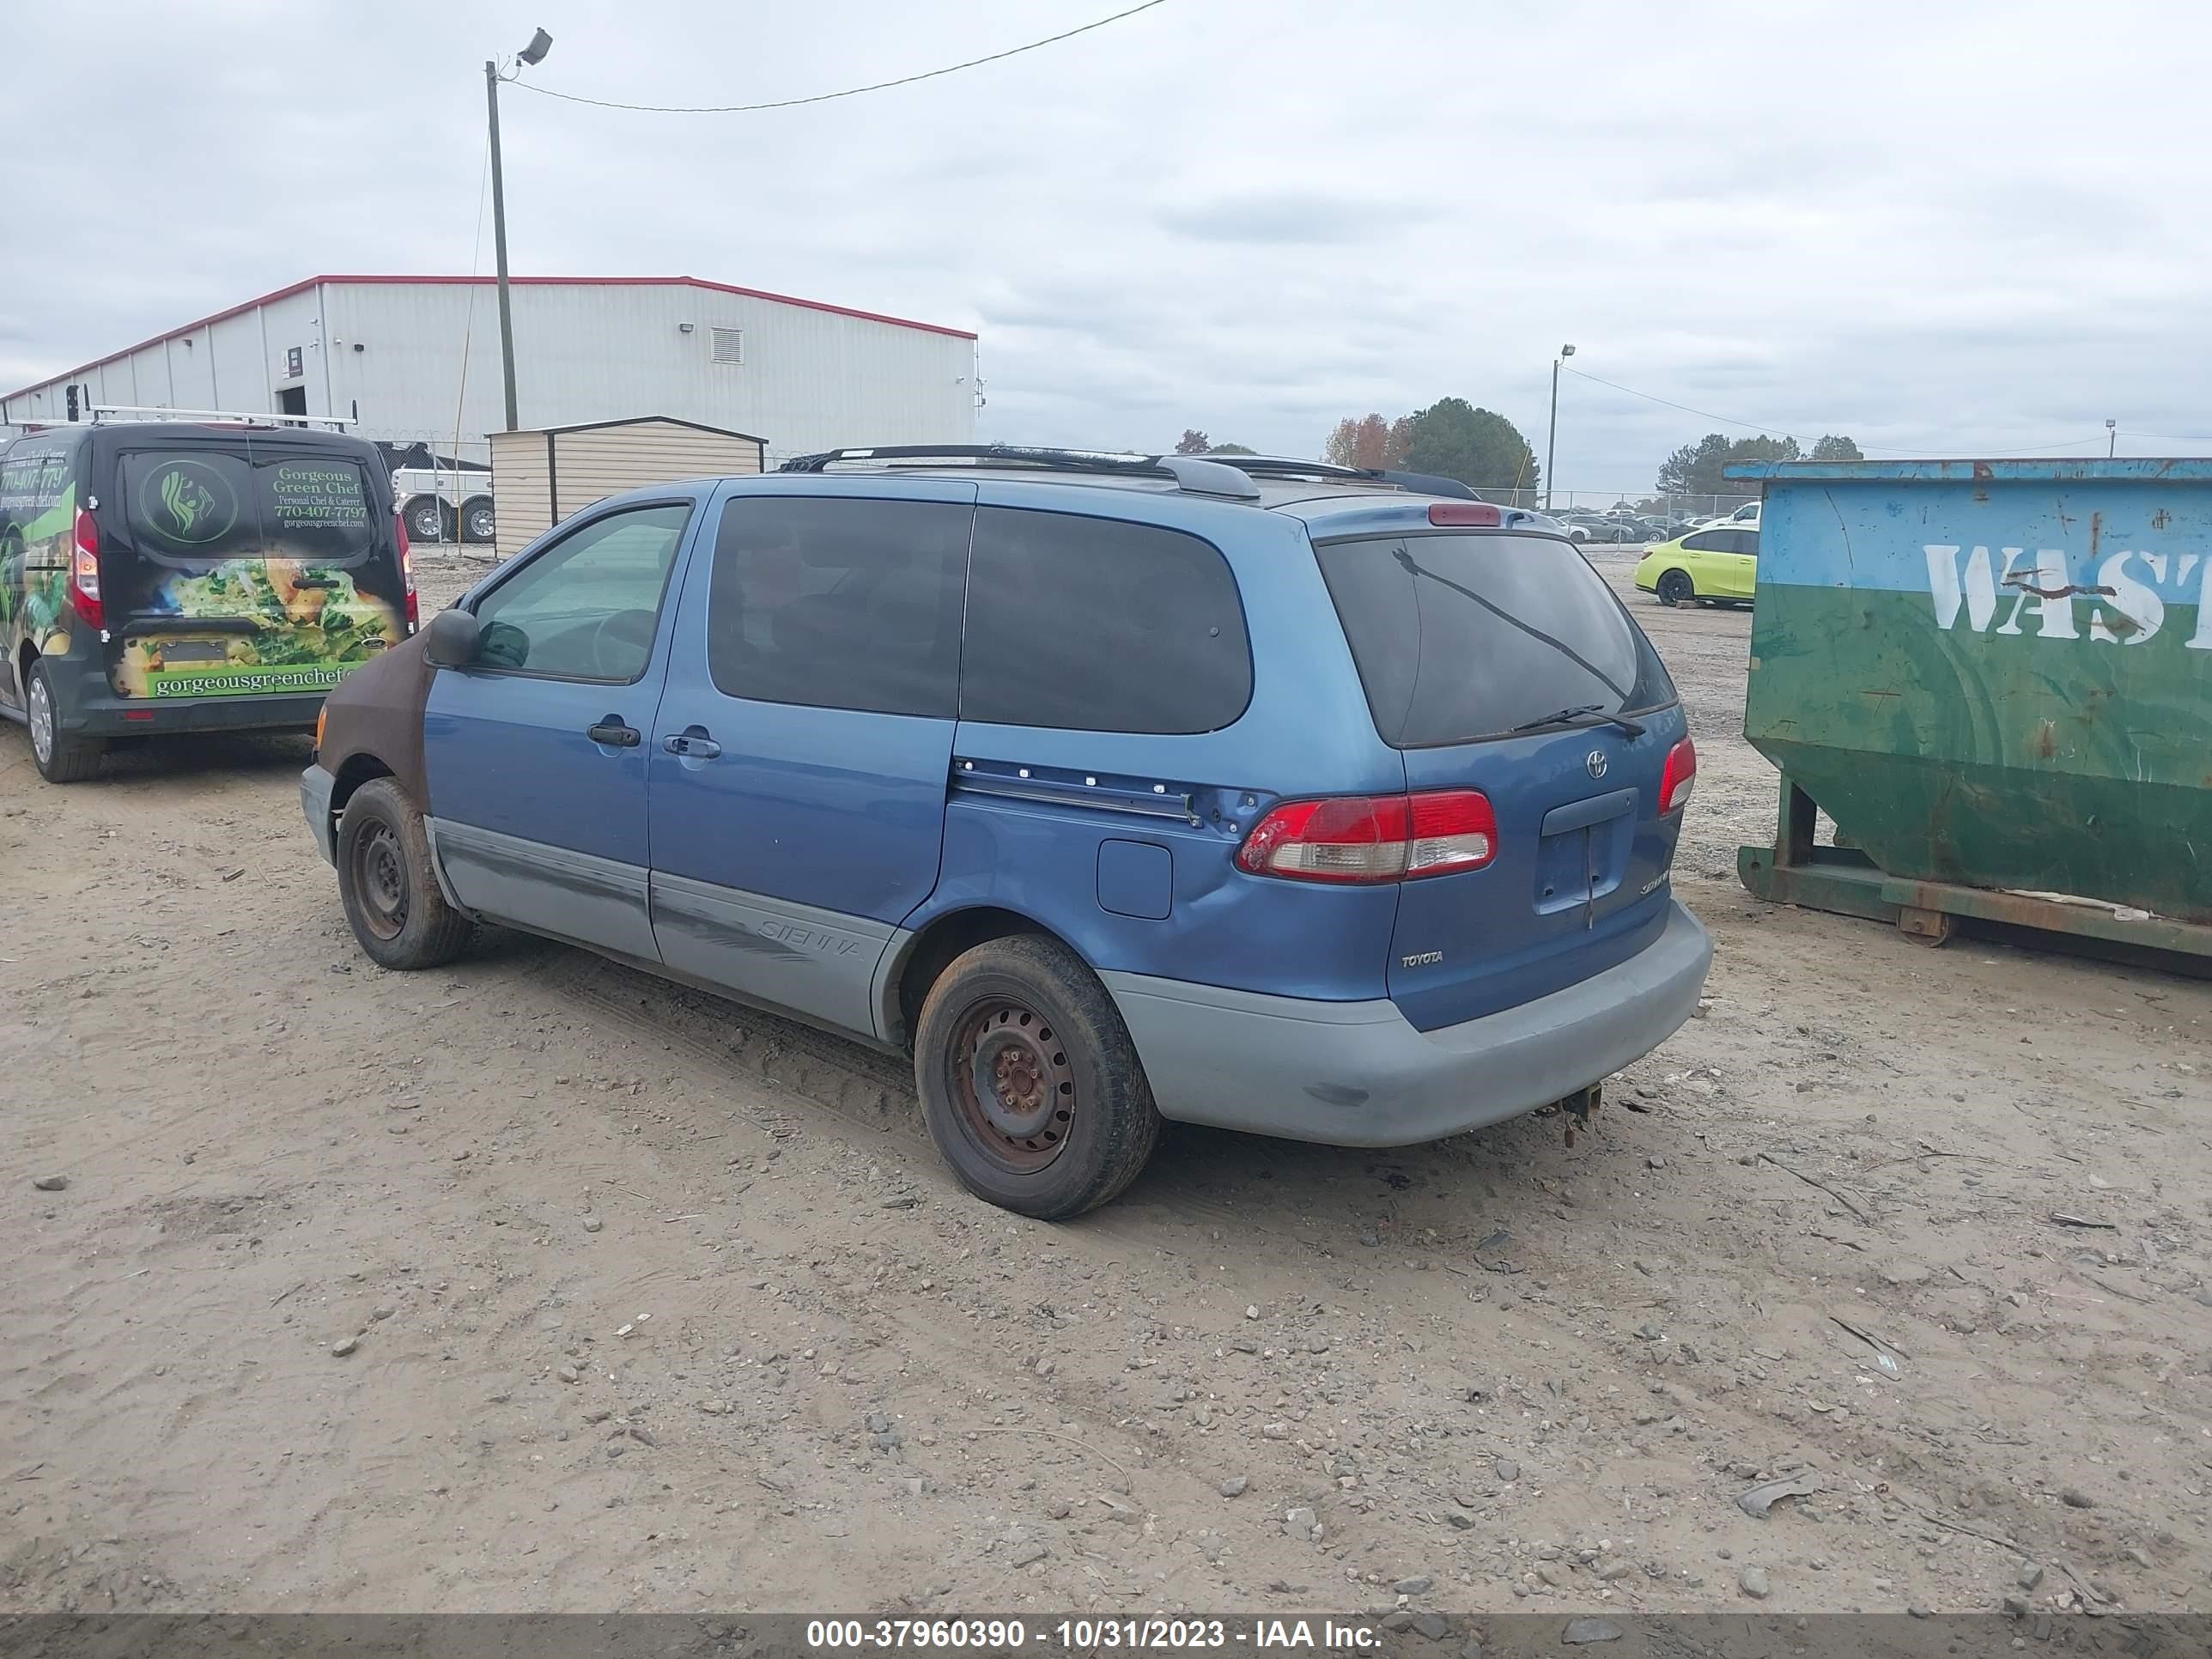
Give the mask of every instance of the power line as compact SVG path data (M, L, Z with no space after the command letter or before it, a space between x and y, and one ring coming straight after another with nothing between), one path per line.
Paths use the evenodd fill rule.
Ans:
M1794 434L1779 428L1744 421L1696 409L1569 368L1565 372L1639 398L1765 435L1794 439ZM2104 434L2094 434L2081 437L2045 442L2015 448L1991 449L1977 446L1971 450L1972 456L2035 455L2104 441ZM1860 448L1905 459L1951 459L1936 452L1908 450L1869 443ZM2190 441L2180 434L2159 434L2130 433L2124 435L2151 437L2161 436Z
M1569 367L1564 372L1632 396L1728 425L1740 427L1767 435L1786 437L1794 435L1783 429L1741 420L1697 409L1610 381Z
M1073 38L1164 4L1165 0L1143 0L1143 3L1056 34L982 57L888 81L804 97L731 106L661 106L595 99L557 91L526 80L510 83L535 94L578 104L638 112L699 114L752 112L794 107L894 88L985 65Z

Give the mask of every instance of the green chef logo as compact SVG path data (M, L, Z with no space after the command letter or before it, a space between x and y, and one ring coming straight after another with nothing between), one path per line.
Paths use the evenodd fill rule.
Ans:
M234 528L238 511L235 495L228 483L215 469L198 461L179 460L165 463L151 474L142 489L140 505L143 520L167 540L182 545L201 545L220 540Z

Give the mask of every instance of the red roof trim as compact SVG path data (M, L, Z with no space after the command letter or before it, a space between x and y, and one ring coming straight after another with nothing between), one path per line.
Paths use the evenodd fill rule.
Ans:
M0 401L10 400L83 374L103 364L199 331L212 325L323 285L495 285L497 278L489 276L383 275L318 275L247 301L0 396ZM854 319L971 341L979 337L971 331L768 291L684 276L510 276L512 286L684 286L765 301Z

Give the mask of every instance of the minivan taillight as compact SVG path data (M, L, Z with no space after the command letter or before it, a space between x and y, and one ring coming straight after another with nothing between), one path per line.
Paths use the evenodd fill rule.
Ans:
M98 629L105 625L100 580L98 532L90 511L80 507L75 515L70 595L72 607L88 625Z
M407 629L410 635L416 631L419 623L419 598L411 558L411 548L404 514L395 514L394 523L404 592L404 610Z
M1660 815L1664 817L1685 807L1692 794L1697 770L1697 757L1692 740L1686 735L1669 752L1663 770L1660 790Z
M1496 856L1498 834L1495 811L1486 796L1471 790L1446 790L1377 797L1348 797L1285 803L1273 808L1250 830L1237 856L1237 866L1249 873L1334 884L1388 883L1480 869Z

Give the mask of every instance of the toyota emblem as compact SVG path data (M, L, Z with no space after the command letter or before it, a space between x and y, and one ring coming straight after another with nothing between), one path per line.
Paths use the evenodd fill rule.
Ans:
M1585 767L1590 777L1594 780L1602 779L1607 769L1608 761L1604 752L1594 750L1588 754L1585 760Z

